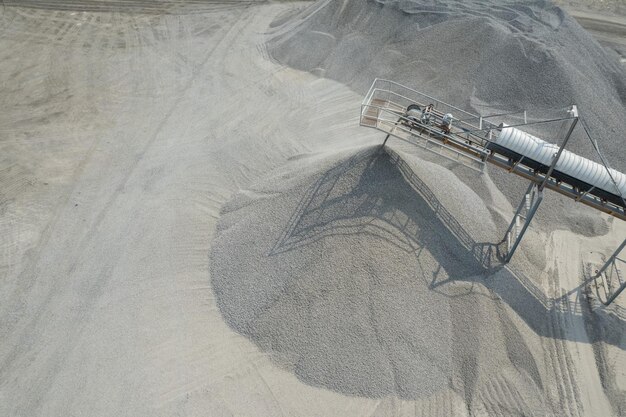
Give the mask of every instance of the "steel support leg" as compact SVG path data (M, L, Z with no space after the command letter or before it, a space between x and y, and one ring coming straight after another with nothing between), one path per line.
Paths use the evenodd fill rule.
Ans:
M401 122L402 118L401 116L394 124L394 126L391 131L391 132L389 132L385 138L381 146L381 148L385 148L384 147L387 141L390 137L391 133L400 122Z
M505 264L509 262L522 239L543 198L543 192L536 183L531 183L521 202L505 235L503 242L508 246L504 260Z
M542 191L550 178L553 171L557 163L569 140L573 131L577 124L578 120L578 113L577 106L573 105L567 113L573 118L564 120L561 129L562 132L566 132L563 140L559 147L559 149L554 156L550 166L546 174L544 179L538 188Z
M599 300L605 305L609 305L615 300L626 287L626 281L621 275L620 264L626 265L626 260L620 259L619 256L626 246L626 238L622 243L600 269L593 277L594 280L601 278L604 280L606 294L607 298L606 301ZM610 282L605 282L612 277L614 271L618 281L619 287L615 291L611 293ZM605 274L610 267L610 277Z
M543 181L539 184L531 183L505 235L504 240L507 246L507 250L504 262L508 263L511 259L525 233L543 198L543 190L553 171L561 155L567 144L578 121L578 112L576 106L572 106L568 113L571 118L564 120L561 131L565 132L563 141L553 159ZM526 120L526 112L524 115Z

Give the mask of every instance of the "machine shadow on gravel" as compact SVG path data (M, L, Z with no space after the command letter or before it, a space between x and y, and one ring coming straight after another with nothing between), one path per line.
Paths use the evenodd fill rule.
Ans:
M452 258L456 264L460 261L468 267L466 273L490 274L502 268L502 256L498 244L487 242L476 242L455 218L440 202L432 191L394 151L384 152L366 151L358 154L327 172L309 188L282 235L269 254L273 255L296 248L329 235L342 234L371 233L408 252L414 252L430 246L440 246L442 241L452 244L446 255L437 258L442 267L447 270L446 265ZM336 193L338 183L345 178L353 176L363 163L367 167L362 171L356 187ZM384 177L389 186L381 185L380 177ZM349 224L337 226L337 221ZM367 221L375 218L377 222Z
M269 256L292 250L329 236L366 233L375 235L407 252L420 253L425 247L435 257L441 268L447 272L447 278L441 280L436 272L428 287L432 291L451 297L458 297L464 294L448 295L441 291L446 285L461 281L479 283L489 289L508 305L539 335L580 342L592 342L602 341L626 349L626 345L619 337L626 329L626 313L618 310L591 309L585 294L586 282L559 298L550 298L530 279L521 272L503 264L502 243L477 242L441 203L433 192L411 169L407 163L392 150L366 150L329 170L311 186L298 205L283 233L270 251ZM581 319L587 323L589 340L581 340L579 335L556 331L552 323L566 323ZM339 186L343 179L360 174L356 187L346 190ZM579 302L573 305L568 301L568 294L577 292ZM375 179L382 175L391 180L388 188ZM604 323L603 329L591 329L591 321ZM389 198L390 193L400 194L404 198ZM357 168L363 164L367 167L362 170ZM389 201L396 203L390 207Z

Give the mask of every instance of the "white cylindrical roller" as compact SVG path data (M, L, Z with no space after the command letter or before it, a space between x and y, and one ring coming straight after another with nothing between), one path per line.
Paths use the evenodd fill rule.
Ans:
M608 169L602 164L592 161L564 149L554 169L562 173L615 195L626 197L626 175L613 169ZM559 147L518 129L503 125L502 129L493 142L516 153L540 163L546 166L550 166L554 157L558 151ZM615 182L612 181L611 176Z

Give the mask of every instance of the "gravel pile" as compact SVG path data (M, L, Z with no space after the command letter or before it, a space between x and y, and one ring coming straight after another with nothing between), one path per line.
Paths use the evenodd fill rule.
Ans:
M393 143L386 153L370 148L298 158L240 193L224 207L211 256L211 278L220 309L228 324L273 355L274 361L307 383L347 394L377 398L392 395L405 399L426 398L444 392L462 399L470 413L497 415L559 415L561 399L552 398L548 387L555 382L543 370L547 367L540 336L553 336L554 323L564 319L549 304L533 281L514 277L509 270L493 268L494 251L506 221L501 215L511 209L496 196L488 177L467 177L465 171L445 167ZM392 79L478 113L532 108L537 116L578 104L592 131L618 169L626 169L626 155L621 152L625 122L626 79L616 57L603 50L573 19L549 2L455 1L318 1L294 15L282 16L274 22L269 50L281 63L340 81L364 94L376 76ZM608 230L596 213L577 214L570 201L551 195L544 201L543 220L552 227L566 226L593 236ZM528 275L544 268L544 251L536 232L531 232L523 253ZM512 176L494 169L492 178L504 190L516 190L510 196L515 205L524 186ZM592 148L577 135L574 142L578 153L592 156ZM566 203L569 216L554 220Z
M393 394L406 399L424 398L450 388L468 403L497 401L489 396L491 384L501 384L524 400L511 406L527 415L545 412L541 378L530 345L538 340L534 333L520 337L519 324L514 324L497 298L483 285L492 268L475 250L484 241L495 239L495 227L482 200L458 179L445 189L436 187L435 177L452 173L430 162L400 158L397 153L378 152L378 147L353 150L323 158L318 156L299 159L239 195L224 207L212 253L212 283L221 311L229 325L273 354L276 362L308 383L352 395L379 397ZM433 179L422 180L415 172L432 172ZM479 229L474 218L482 218L484 222ZM467 200L459 202L457 195L467 195ZM492 407L512 407L503 403Z

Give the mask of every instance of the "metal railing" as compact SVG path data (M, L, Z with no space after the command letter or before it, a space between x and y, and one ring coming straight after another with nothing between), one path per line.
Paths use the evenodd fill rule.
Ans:
M484 166L484 161L489 152L482 144L483 140L479 138L468 138L464 141L459 139L458 135L449 135L444 133L434 125L421 125L417 131L412 125L414 122L407 118L401 112L388 106L364 105L364 114L361 119L361 126L374 127L397 138L408 141L412 138L420 137L418 142L411 142L418 146L455 162L462 163L472 169L482 171ZM367 112L375 109L374 113ZM458 150L463 147L463 151Z
M372 118L371 114L381 115L390 120L400 118L400 122L410 122L404 116L407 107L412 104L417 104L423 108L432 103L434 109L433 113L434 117L440 119L447 113L451 113L455 118L453 123L456 128L462 131L455 136L460 136L471 143L477 143L483 148L492 136L491 130L496 129L497 125L485 120L481 116L473 114L443 101L392 81L376 78L361 104L361 124L368 126L372 124L363 123L364 119ZM483 155L485 150L476 148L472 150ZM448 139L453 140L450 136ZM383 103L381 105L375 103Z
M382 91L394 95L406 98L408 101L407 105L413 103L432 103L437 110L443 108L455 112L462 113L464 117L472 117L480 120L480 116L473 114L435 98L426 94L410 88L393 81L384 79L376 78L373 83L363 101L363 105L370 102L373 95L376 90ZM390 100L390 95L386 98Z

